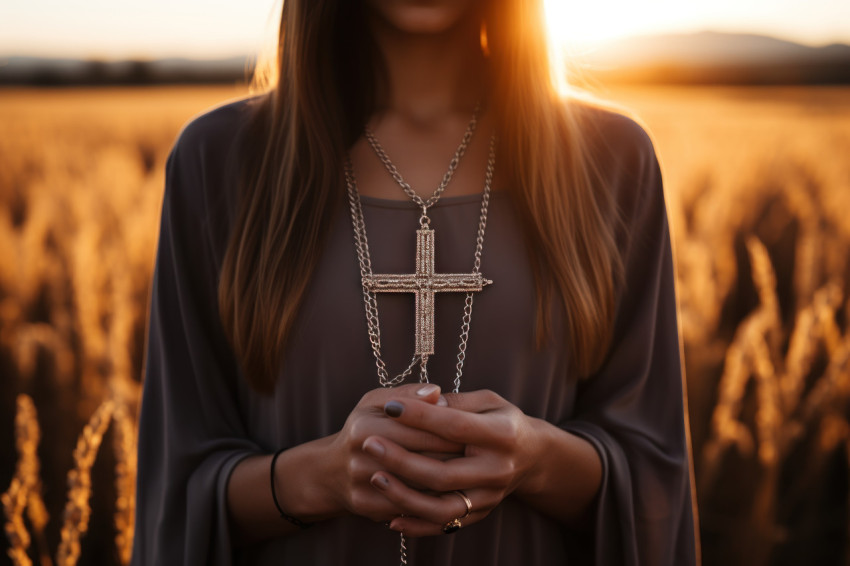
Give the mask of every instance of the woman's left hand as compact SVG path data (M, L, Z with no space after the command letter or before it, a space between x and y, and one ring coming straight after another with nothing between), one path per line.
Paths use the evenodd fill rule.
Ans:
M405 510L404 516L394 518L389 527L410 536L422 536L442 534L443 525L466 514L466 502L454 490L462 490L472 503L472 513L461 521L465 525L480 521L508 495L526 486L533 476L535 464L543 456L544 442L540 431L541 421L527 416L521 410L491 391L484 390L447 396L449 407L443 407L407 398L402 401L390 401L385 406L386 414L407 426L429 432L466 447L463 456L443 460L411 452L383 437L371 436L364 441L363 448L384 469L373 474L371 484L393 503ZM421 486L424 490L414 489L410 485Z

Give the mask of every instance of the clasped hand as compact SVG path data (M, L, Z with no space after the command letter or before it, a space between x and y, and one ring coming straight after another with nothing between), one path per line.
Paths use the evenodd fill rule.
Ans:
M390 528L410 536L440 535L444 524L466 513L466 502L452 491L463 490L472 503L472 513L462 521L464 526L480 521L506 497L523 486L533 474L533 467L541 452L535 422L516 407L491 391L480 391L442 396L436 385L410 385L388 390L375 390L366 395L352 413L336 440L344 445L349 456L346 468L342 502L349 512L389 523Z

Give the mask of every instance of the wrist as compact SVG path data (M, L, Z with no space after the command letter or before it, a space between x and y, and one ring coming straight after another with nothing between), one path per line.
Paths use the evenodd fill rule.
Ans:
M527 416L531 432L531 440L526 443L529 452L525 455L525 460L530 463L530 467L525 472L513 493L522 498L539 496L545 489L546 482L545 465L546 457L554 449L551 431L552 425L541 419Z
M533 462L531 469L515 492L523 501L542 512L573 526L588 525L583 519L590 509L602 482L602 462L595 448L586 440L545 421L537 420L535 426L539 439L532 454Z
M276 463L279 457L286 449L280 449L272 456L270 467L270 483L272 500L281 518L302 529L307 529L315 524L303 521L297 517L288 514L279 503L276 486L278 480L276 470Z
M342 514L328 486L322 480L329 477L325 454L332 437L326 437L285 450L279 455L274 469L277 503L284 513L300 522L311 523L331 518Z

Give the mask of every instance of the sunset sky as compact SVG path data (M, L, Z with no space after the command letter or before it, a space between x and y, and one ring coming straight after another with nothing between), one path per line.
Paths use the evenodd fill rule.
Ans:
M0 55L26 55L109 58L178 56L213 58L254 53L273 35L281 0L89 0L38 0L10 1L0 4ZM814 45L836 42L850 43L850 0L714 0L710 2L691 2L679 0L586 0L582 2L567 0L546 0L549 6L550 24L563 41L592 42L643 34L708 30L762 33Z

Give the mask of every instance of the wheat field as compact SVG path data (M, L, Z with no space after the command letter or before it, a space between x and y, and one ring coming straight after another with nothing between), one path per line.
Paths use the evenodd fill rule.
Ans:
M705 564L850 564L850 261L850 88L721 88L643 87L600 90L598 95L626 108L650 129L661 160L672 228ZM6 535L1 546L13 564L128 564L133 530L136 425L147 300L155 252L165 158L182 123L207 107L244 94L244 87L157 88L104 90L0 90L0 376L0 482Z

